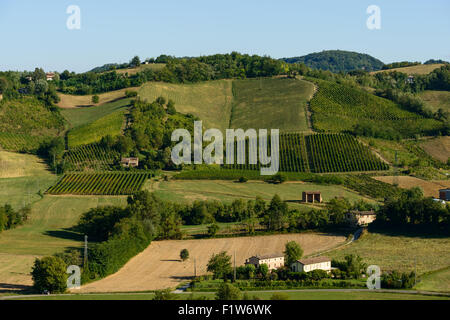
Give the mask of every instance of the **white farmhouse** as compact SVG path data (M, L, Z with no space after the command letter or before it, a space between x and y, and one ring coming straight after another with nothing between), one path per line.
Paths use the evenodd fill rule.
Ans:
M251 264L254 265L257 269L261 264L266 264L268 267L269 271L272 270L279 268L284 266L284 256L281 254L274 254L270 255L258 256L253 256L246 260L245 265Z
M331 271L331 259L327 257L313 257L315 258L303 259L298 260L291 264L291 270L294 272L309 272L315 270L323 270L329 272Z

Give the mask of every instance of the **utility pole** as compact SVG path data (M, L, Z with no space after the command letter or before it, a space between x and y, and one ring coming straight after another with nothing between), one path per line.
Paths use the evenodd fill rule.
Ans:
M414 260L415 266L415 272L414 270L415 278L414 287L416 286L417 282L417 259L416 255Z
M236 282L236 250L234 250L234 282Z
M85 235L84 252L84 258L83 267L85 268L87 267L88 257L88 237L89 236Z
M198 278L197 277L196 263L196 259L194 257L194 279Z

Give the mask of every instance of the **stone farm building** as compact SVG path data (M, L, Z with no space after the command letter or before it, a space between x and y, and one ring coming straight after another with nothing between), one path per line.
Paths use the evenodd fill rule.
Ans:
M253 256L246 260L245 265L251 264L254 265L257 269L261 264L265 264L267 265L269 270L273 270L284 266L284 256L281 254L271 254L273 255Z
M346 220L350 225L355 226L360 226L367 225L371 223L375 220L376 220L376 213L373 211L364 211L352 210L354 211L347 212L345 216Z
M139 163L139 159L137 158L122 158L121 161L122 166L127 167L138 167Z
M317 257L305 259L302 259L298 260L291 264L291 270L294 272L309 272L315 270L323 270L329 272L331 271L331 259L328 257L322 256L324 257Z
M450 201L450 189L443 189L439 190L439 199L445 201Z
M322 203L323 200L320 191L305 191L307 192L302 192L302 202L309 203L313 203L315 202Z

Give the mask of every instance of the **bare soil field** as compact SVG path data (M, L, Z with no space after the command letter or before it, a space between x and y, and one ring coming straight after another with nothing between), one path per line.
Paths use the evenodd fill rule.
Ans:
M421 144L421 146L428 154L437 159L445 163L447 163L447 161L450 157L450 137L446 136L442 137L441 137L430 139L425 142Z
M439 189L447 188L450 187L450 180L444 180L428 181L413 177L407 176L399 176L398 179L399 187L407 189L414 187L420 187L424 190L424 195L428 197L430 196L435 197L439 197ZM394 182L394 176L380 176L378 177L373 177L377 180L388 183L393 184Z
M104 279L84 286L75 292L118 292L154 290L177 286L182 282L187 280L194 275L194 258L196 262L197 275L206 275L206 265L212 254L227 251L230 256L236 252L236 266L243 265L246 259L257 254L263 255L283 252L287 241L297 241L304 250L304 255L307 255L336 247L347 239L343 236L315 233L305 233L303 234L291 234L249 237L196 240L164 241L155 241L141 253L132 259L118 272ZM185 248L190 252L190 259L181 263L179 256L180 251Z

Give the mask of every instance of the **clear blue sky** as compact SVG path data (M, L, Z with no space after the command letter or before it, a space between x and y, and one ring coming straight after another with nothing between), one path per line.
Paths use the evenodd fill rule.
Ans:
M405 60L422 62L431 58L450 60L450 0L343 0L339 1L267 0L229 0L225 1L207 0L121 0L0 0L0 70L30 70L37 66L43 67L46 71L61 71L65 69L81 72L106 63L127 62L136 54L142 58L155 57L163 53L178 56L194 56L235 51L252 54L269 55L275 58L298 56L329 49L340 49L368 53L386 63ZM369 30L366 26L367 15L366 8L373 4L381 8L381 30ZM67 30L66 23L68 16L66 10L69 5L78 5L81 10L81 30Z

